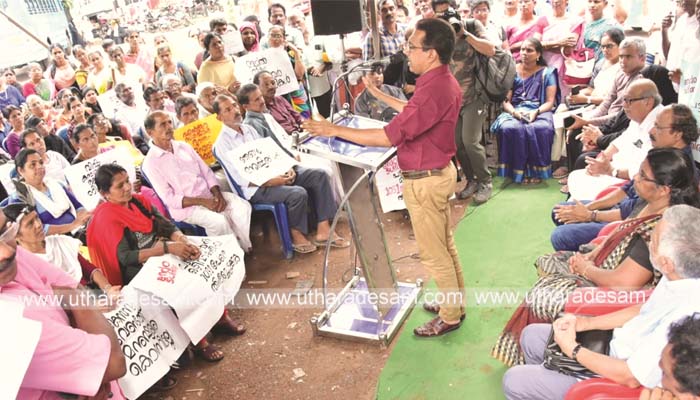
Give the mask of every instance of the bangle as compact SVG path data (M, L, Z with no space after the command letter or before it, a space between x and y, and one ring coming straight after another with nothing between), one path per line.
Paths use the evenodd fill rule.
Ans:
M167 241L164 240L163 243L163 250L164 254L168 254L168 250Z
M578 362L577 357L578 354L582 347L583 347L582 344L577 344L572 351L571 356L571 357L573 360Z

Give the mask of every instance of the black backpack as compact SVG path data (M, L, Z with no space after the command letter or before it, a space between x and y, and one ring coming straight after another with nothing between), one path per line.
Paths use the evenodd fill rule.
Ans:
M499 47L493 56L488 57L476 51L476 64L474 70L475 79L478 84L476 90L479 97L485 102L503 102L506 98L508 93L512 88L516 73L516 67L514 59L510 54ZM476 35L475 19L468 19L465 24L468 32Z

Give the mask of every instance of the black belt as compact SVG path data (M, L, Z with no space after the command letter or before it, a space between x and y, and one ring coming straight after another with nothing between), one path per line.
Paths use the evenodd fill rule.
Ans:
M404 179L420 179L432 176L438 176L442 175L442 169L433 169L429 170L420 170L402 171L402 175Z

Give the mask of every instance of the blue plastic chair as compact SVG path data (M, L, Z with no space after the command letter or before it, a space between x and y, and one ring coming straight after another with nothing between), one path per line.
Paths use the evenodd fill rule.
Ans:
M194 236L207 236L205 228L198 225L190 224L183 221L175 221L171 216L167 207L165 203L159 195L154 188L154 191L158 197L165 208L167 215L164 216L169 219L182 231L186 233L190 234ZM149 187L153 188L144 171L141 167L141 175L142 183Z
M289 226L287 209L285 203L282 202L278 203L261 203L251 204L254 211L262 211L271 212L273 215L282 246L282 250L285 258L290 259L293 257L294 253ZM222 167L229 183L236 191L239 196L245 199L244 195L240 186L233 178L227 169L225 164L217 154L216 149L212 147L212 152L215 158Z

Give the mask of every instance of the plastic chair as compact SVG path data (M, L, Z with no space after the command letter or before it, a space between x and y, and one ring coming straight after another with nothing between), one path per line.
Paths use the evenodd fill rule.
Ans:
M167 215L164 216L171 220L180 230L193 236L207 236L206 231L204 228L198 225L190 224L183 221L175 221L171 216L167 207L165 203L155 190L154 191L165 208ZM144 184L152 188L152 185L148 179L142 167L141 172L141 178Z
M263 211L272 212L282 247L283 254L286 259L291 259L294 254L288 220L287 207L282 201L281 203L251 203L254 211ZM233 187L241 198L245 198L241 188L229 172L222 160L218 155L214 147L212 151L215 158L222 167L230 186Z

